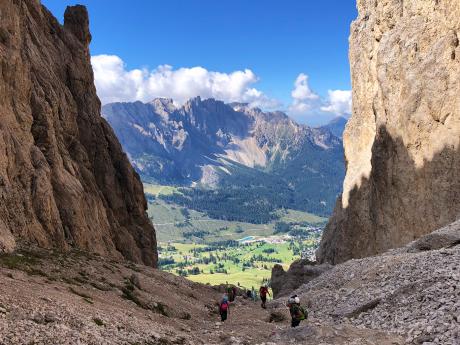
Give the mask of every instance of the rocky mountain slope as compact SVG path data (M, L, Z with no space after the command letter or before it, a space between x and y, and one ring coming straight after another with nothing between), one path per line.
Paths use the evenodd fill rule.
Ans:
M344 133L344 143L347 168L342 197L337 203L335 212L326 229L318 255L320 260L335 263L383 252L388 249L400 246L455 220L460 213L460 157L459 153L460 123L460 53L458 33L460 26L460 3L456 0L434 1L409 0L405 1L389 1L358 0L359 18L352 24L350 55L353 86L353 114Z
M103 115L112 126L134 166L144 180L159 183L179 185L201 185L210 188L226 187L233 188L255 186L264 190L276 188L284 190L277 194L288 194L287 199L299 199L291 204L303 205L309 212L328 215L332 210L336 197L340 191L343 174L343 152L341 140L333 135L326 128L312 128L296 123L282 112L272 112L266 113L243 104L228 104L212 99L203 100L199 97L188 101L184 106L176 107L170 99L156 99L149 103L114 103L103 106ZM252 190L253 194L262 197L258 191Z
M333 135L339 138L342 138L345 127L348 121L345 117L339 116L338 116L325 125L320 128L323 128L329 130Z
M111 128L100 115L100 103L95 90L89 51L90 36L88 14L83 6L67 7L63 27L37 0L25 1L1 0L0 6L0 111L2 118L0 124L0 251L13 251L18 241L34 243L44 247L57 247L63 249L76 247L116 258L124 257L151 265L157 264L155 232L146 215L146 204L140 179L131 166Z
M388 251L382 255L356 260L350 260L334 267L291 293L298 294L303 302L309 305L313 318L322 320L323 325L329 323L337 325L353 325L361 329L370 329L398 334L406 344L432 344L455 345L460 344L460 271L458 265L460 261L460 220L421 238L400 249ZM308 329L299 332L299 336L308 337ZM272 305L282 309L282 299Z
M316 263L306 259L299 259L292 263L287 271L284 270L283 266L278 264L273 267L271 275L270 283L273 293L274 298L286 297L301 286L308 283L333 267L332 265L328 264L317 265Z
M171 99L156 99L149 103L114 103L103 106L103 115L112 126L137 170L144 176L158 181L184 184L195 182L210 184L215 183L220 171L225 171L226 162L230 161L249 167L257 167L269 169L282 162L286 162L307 146L311 149L323 149L326 157L328 152L338 148L342 143L326 130L312 128L296 123L281 112L266 113L243 104L228 104L212 99L203 100L197 97L190 100L182 107L176 107Z
M26 247L19 248L16 253L0 256L0 343L7 345L38 343L53 343L58 335L61 344L202 344L256 344L275 345L279 344L370 345L426 344L458 345L460 340L460 276L458 266L460 258L460 223L458 222L418 240L401 249L391 251L379 256L349 261L331 268L295 291L309 310L309 319L296 329L291 329L285 296L269 303L267 310L261 309L258 304L240 297L231 305L229 319L224 325L218 322L217 303L222 296L216 289L189 281L151 268L126 261L116 261L80 251L63 252Z

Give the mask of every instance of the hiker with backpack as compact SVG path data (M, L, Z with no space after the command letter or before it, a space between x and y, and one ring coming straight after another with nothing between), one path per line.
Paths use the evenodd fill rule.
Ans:
M221 302L220 301L219 309L219 313L221 317L221 322L223 322L228 319L227 318L229 313L229 304L228 297L225 293Z
M266 284L260 287L259 292L262 302L261 307L265 309L266 309L266 306L267 294L270 295L270 293Z
M234 300L234 292L233 288L229 285L227 285L226 291L228 298L229 302L233 302Z
M235 285L234 287L233 285L232 290L232 297L233 297L231 301L232 302L234 302L237 296L237 293L238 291Z
M300 322L303 320L307 319L308 315L307 310L300 305L300 300L298 296L294 295L288 299L288 303L287 305L289 308L290 313L291 317L291 327L295 327L299 326Z
M251 299L252 297L252 295L251 290L246 290L246 294L245 298L247 299Z

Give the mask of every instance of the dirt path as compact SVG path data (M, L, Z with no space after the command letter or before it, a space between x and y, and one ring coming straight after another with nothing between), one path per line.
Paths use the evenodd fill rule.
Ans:
M270 338L279 327L273 323L268 323L270 312L261 308L259 302L254 302L238 297L236 301L231 304L229 316L226 322L221 323L217 314L214 322L207 324L204 331L206 338L209 343L214 342L219 344L223 343L232 344L256 344L265 342L270 340ZM285 327L288 326L286 322Z
M245 344L249 345L258 344L273 345L294 344L319 345L400 345L404 343L403 339L393 334L366 329L359 329L350 324L335 325L313 318L303 322L299 327L294 329L290 327L290 317L287 308L275 308L271 306L265 310L261 308L259 302L254 302L239 297L236 302L232 304L228 320L223 323L219 322L219 318L217 314L214 322L204 323L203 338L206 344L223 344L232 345ZM277 316L278 322L269 322L272 314Z

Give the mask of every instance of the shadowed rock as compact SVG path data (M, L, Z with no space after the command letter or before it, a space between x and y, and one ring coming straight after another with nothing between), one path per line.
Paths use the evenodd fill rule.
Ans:
M96 94L90 61L89 44L91 39L87 10L82 6L68 7L65 13L65 22L63 26L37 1L20 1L6 0L0 2L0 154L0 251L12 251L19 240L44 246L65 249L76 247L116 258L123 257L155 266L157 261L155 232L146 214L146 203L139 177L133 170L111 128L100 115L100 102Z

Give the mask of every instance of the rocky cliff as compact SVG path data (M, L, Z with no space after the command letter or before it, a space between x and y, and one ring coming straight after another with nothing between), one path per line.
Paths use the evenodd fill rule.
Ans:
M91 38L87 11L83 6L67 7L63 26L37 1L1 0L0 5L0 182L0 251L12 251L19 241L67 250L72 246L113 257L123 257L155 266L157 260L155 232L146 215L146 203L139 177L133 170L111 128L100 115L100 103L96 94L90 62L89 45Z
M337 263L352 258L368 256L402 245L456 219L460 212L460 157L459 153L460 127L460 53L458 33L460 26L460 3L456 0L433 1L411 0L404 1L384 0L358 0L359 17L351 27L350 55L353 89L353 114L344 133L344 143L347 169L342 197L337 203L335 212L326 229L318 254L319 260Z

